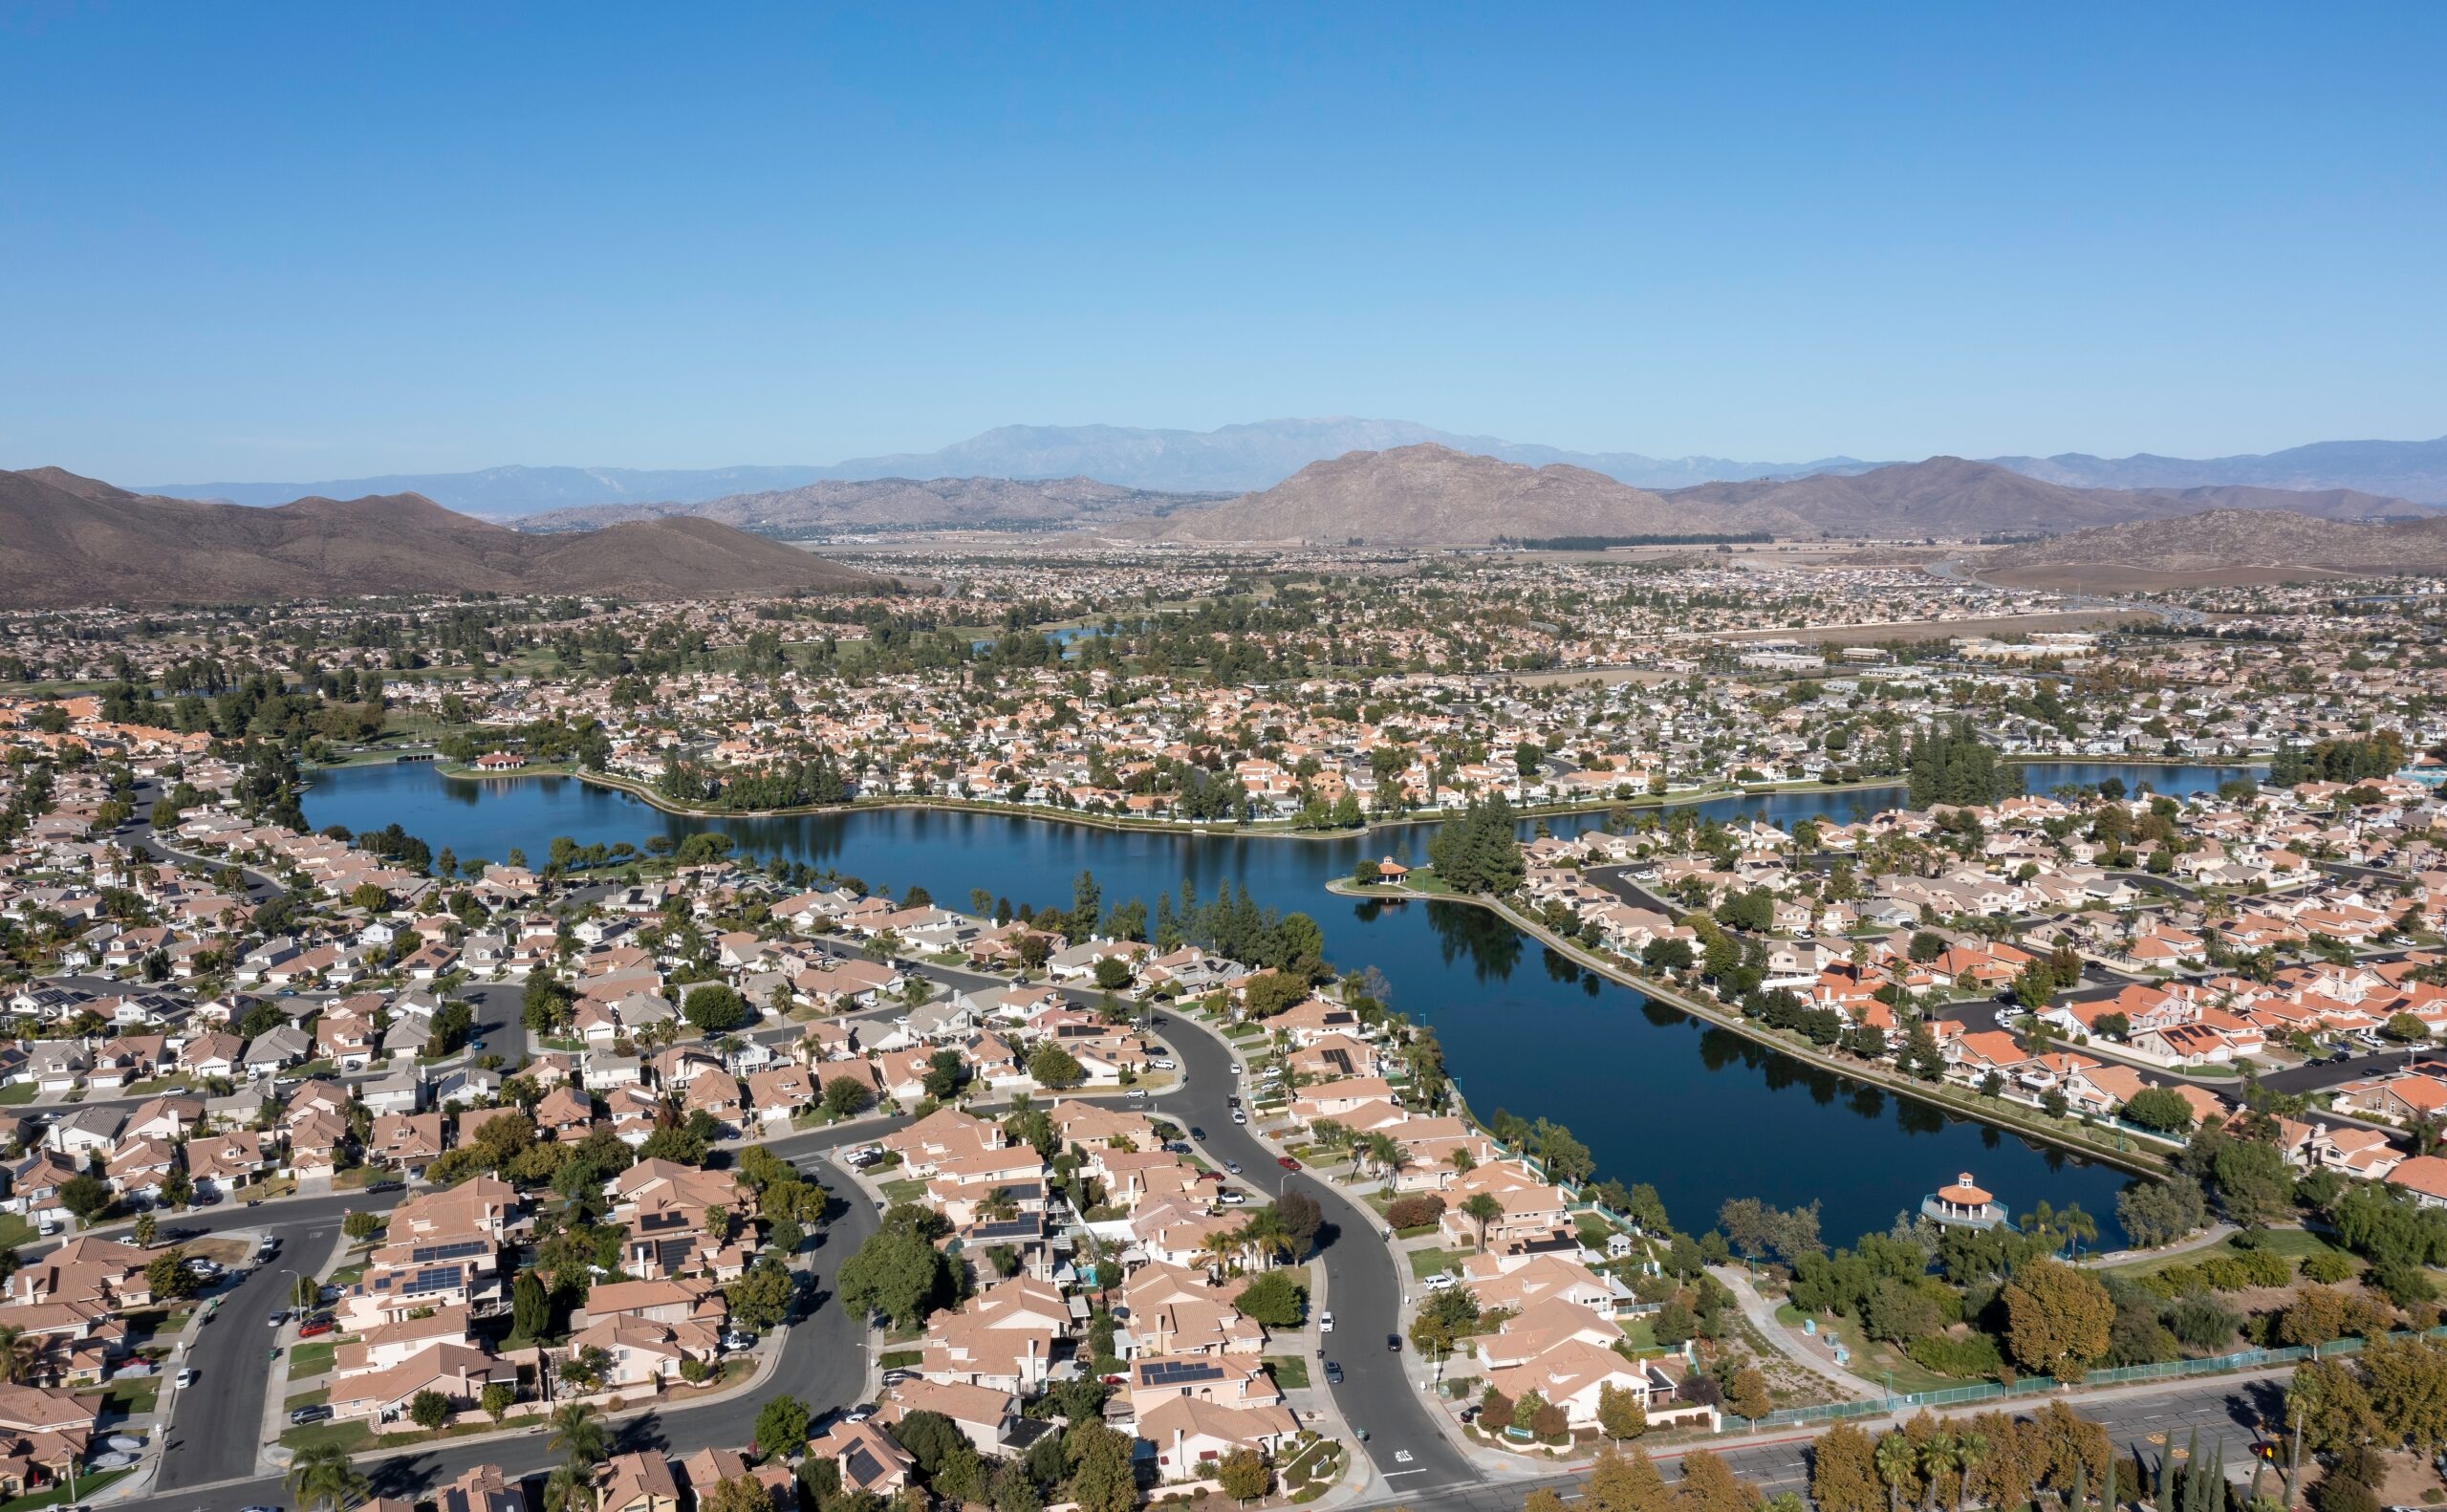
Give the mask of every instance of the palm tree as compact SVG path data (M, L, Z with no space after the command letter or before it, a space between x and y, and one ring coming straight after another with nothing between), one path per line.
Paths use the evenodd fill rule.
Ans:
M1986 1436L1976 1429L1964 1431L1956 1440L1954 1459L1960 1476L1955 1500L1957 1506L1968 1496L1973 1472L1981 1464L1988 1459L1991 1446Z
M1925 1480L1923 1490L1923 1512L1932 1512L1937 1501L1939 1481L1959 1465L1959 1442L1950 1433L1940 1430L1922 1442L1919 1448L1920 1466Z
M562 1453L572 1469L592 1465L602 1458L608 1446L608 1433L593 1405L581 1402L569 1402L558 1407L552 1415L551 1447Z
M1891 1512L1900 1512L1903 1488L1917 1475L1919 1454L1909 1438L1899 1431L1890 1431L1879 1439L1873 1455L1873 1464L1889 1494Z
M319 1507L326 1512L335 1512L362 1499L369 1488L367 1478L356 1469L349 1452L338 1443L315 1443L298 1450L286 1478L286 1485L302 1505Z
M1292 1248L1292 1240L1277 1209L1271 1204L1251 1212L1233 1238L1242 1248L1251 1248L1288 1258Z
M1486 1246L1486 1232L1489 1223L1502 1215L1502 1206L1499 1200L1489 1193L1483 1191L1473 1194L1462 1205L1462 1212L1476 1221L1478 1228L1478 1247L1483 1253Z
M587 1512L594 1502L594 1490L589 1471L573 1462L555 1467L549 1475L544 1491L543 1505L547 1512Z
M11 1325L0 1325L0 1373L10 1385L24 1385L33 1372L33 1364L38 1346L37 1341L29 1338L21 1328Z

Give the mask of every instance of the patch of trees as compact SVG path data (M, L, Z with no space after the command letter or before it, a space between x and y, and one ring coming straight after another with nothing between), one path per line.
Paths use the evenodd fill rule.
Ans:
M1935 725L1913 738L1905 765L1910 808L1922 810L1936 805L1984 806L2021 791L2021 772L2001 759L1997 749L1979 739L1967 721L1957 721L1952 726Z
M1501 793L1471 801L1460 817L1440 825L1426 846L1430 863L1439 879L1460 891L1504 895L1518 889L1527 875L1514 809Z
M2341 737L2318 742L2306 748L2284 745L2274 754L2269 781L2275 786L2287 787L2309 781L2348 783L2390 776L2406 765L2402 736L2395 730L2383 730L2368 736Z

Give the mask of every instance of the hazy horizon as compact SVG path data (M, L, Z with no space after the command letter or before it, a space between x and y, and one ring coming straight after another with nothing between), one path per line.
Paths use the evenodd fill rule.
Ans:
M1020 12L986 6L868 16L752 3L713 15L600 11L18 8L0 14L0 199L11 223L0 465L55 464L126 483L339 479L515 464L700 468L921 452L1028 418L1204 431L1267 416L1381 416L1570 450L1788 463L1830 457L2223 455L2446 431L2446 123L2432 77L2447 11L2408 3L2323 11L2275 5L2068 14L1939 6L1654 14L1616 8Z

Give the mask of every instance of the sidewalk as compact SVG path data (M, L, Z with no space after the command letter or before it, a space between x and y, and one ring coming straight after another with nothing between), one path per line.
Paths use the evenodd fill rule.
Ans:
M1830 1349L1794 1330L1776 1316L1776 1305L1758 1292L1743 1268L1727 1265L1710 1267L1709 1273L1731 1290L1743 1313L1763 1337L1788 1359L1834 1385L1847 1398L1879 1399L1888 1394L1884 1386L1837 1365Z

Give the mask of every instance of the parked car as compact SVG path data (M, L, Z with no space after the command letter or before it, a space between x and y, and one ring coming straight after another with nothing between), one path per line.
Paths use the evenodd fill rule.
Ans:
M1390 1333L1386 1336L1389 1352L1400 1352L1403 1343L1400 1333Z
M1326 1361L1324 1369L1324 1377L1328 1385L1332 1386L1341 1384L1344 1378L1344 1373L1338 1363L1332 1361Z
M312 1404L292 1410L289 1415L289 1420L292 1425L304 1425L327 1420L333 1415L331 1407L323 1404Z
M1227 1206L1238 1206L1245 1203L1245 1194L1238 1190L1227 1190L1219 1194L1218 1200L1221 1204Z
M1234 1108L1238 1108L1242 1106L1242 1099L1237 1095L1231 1095L1227 1097L1227 1107Z
M199 1373L193 1367L180 1370L174 1379L174 1383L177 1388L183 1389L192 1386L198 1378Z
M1237 1161L1225 1160L1225 1170L1234 1175L1242 1175L1242 1167Z
M1202 1141L1206 1136L1205 1133L1202 1127L1192 1125L1189 1130L1190 1136L1194 1140Z
M1424 1278L1422 1284L1427 1290L1438 1291L1448 1289L1457 1284L1455 1277L1448 1272L1439 1272Z
M753 1348L757 1341L755 1334L743 1331L735 1330L724 1334L722 1341L723 1345L725 1349L735 1350L744 1350Z
M1288 1156L1282 1156L1277 1157L1276 1163L1285 1171L1295 1172L1302 1170L1301 1162L1295 1158Z
M1232 1121L1237 1125L1245 1125L1248 1121L1246 1113L1239 1110L1234 1110L1231 1114Z
M1319 1313L1318 1325L1320 1333L1330 1333L1333 1331L1334 1324L1334 1316L1330 1308Z
M855 1423L864 1422L872 1418L877 1411L877 1404L866 1403L853 1407L843 1414L844 1421Z
M1151 1058L1149 1065L1151 1069L1162 1070L1173 1070L1178 1069L1176 1062L1169 1058Z
M333 1332L336 1327L335 1323L329 1320L319 1320L308 1323L299 1328L299 1335L301 1339L315 1337Z
M269 1325L276 1328L286 1323L291 1315L290 1309L284 1307L272 1310L268 1316L267 1320Z
M1127 1094L1129 1100L1137 1101L1143 1101L1147 1099L1149 1094L1145 1089L1139 1088L1134 1088Z

